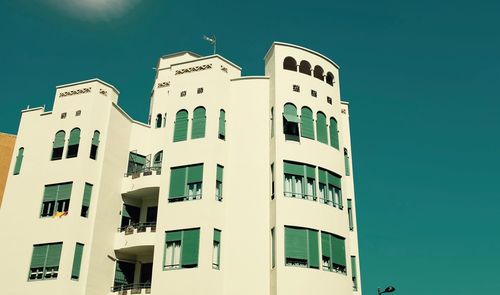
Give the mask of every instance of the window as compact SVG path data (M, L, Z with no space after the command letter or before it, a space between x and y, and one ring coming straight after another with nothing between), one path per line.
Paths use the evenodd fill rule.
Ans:
M23 157L24 149L22 146L20 149L19 147L17 158L16 156L16 160L13 173L14 175L18 175L20 173Z
M157 113L155 124L155 128L161 128L162 126L162 115L160 112L158 115Z
M297 71L297 64L296 60L292 57L289 57L289 56L285 58L283 62L283 68L287 70L296 71Z
M326 83L332 86L333 86L334 81L334 77L332 73L330 72L328 72L326 76Z
M133 152L129 152L129 158L127 170L127 176L132 175L130 174L138 173L142 172L144 168L146 165L146 157L137 153Z
M274 164L273 162L270 166L271 172L270 170L271 174L271 199L274 199L275 185L274 168Z
M327 131L326 118L325 114L321 112L317 112L316 127L317 135L317 139L318 141L323 143L328 144L328 136Z
M311 96L313 97L317 97L317 91L313 90L311 90Z
M272 228L271 231L271 262L272 268L274 268L276 264L275 251L275 228Z
M135 265L136 264L123 261L116 261L115 275L114 284L114 288L119 287L125 285L133 284L134 282L135 269Z
M299 129L298 124L300 123L299 119L297 115L297 111L295 105L288 103L284 105L283 122L283 128L285 136L285 139L288 140L300 141L299 134Z
M163 127L167 127L166 126L167 113L164 113L163 120Z
M99 143L100 132L96 130L93 135L91 144L90 155L89 157L92 159L96 160L97 156L98 149Z
M357 291L358 290L357 275L357 269L356 256L351 256L351 263L352 277L353 291Z
M84 245L80 243L76 243L74 255L73 264L72 268L71 279L76 280L78 280L80 275L81 263L82 258L83 250Z
M135 224L139 223L140 213L140 208L127 204L123 204L121 215L122 215L121 224L121 230L126 230L127 227L132 226Z
M40 217L58 216L60 217L64 215L68 212L71 193L72 187L72 182L66 182L68 183L63 183L47 185L45 187L43 196L42 207Z
M293 85L293 91L296 92L300 92L300 86L298 85Z
M316 167L298 163L284 162L284 195L288 197L293 197L311 200L316 200L315 181L315 168Z
M61 130L57 132L54 139L53 144L51 159L52 160L58 160L62 159L63 152L65 141L65 132Z
M65 119L67 117L67 113L65 112L61 113L61 114L60 118L63 119Z
M217 229L214 229L213 245L212 258L212 268L215 269L220 269L220 245L221 235L221 231Z
M300 63L299 68L299 72L307 75L311 75L311 66L309 62L304 60L303 59Z
M318 231L310 229L285 226L285 265L290 266L312 268L319 269Z
M72 158L77 157L78 153L80 137L80 130L79 128L75 128L71 130L69 139L68 143L68 147L67 154L66 158Z
M346 176L350 176L350 163L347 149L344 148L344 156L345 170L345 174Z
M188 112L185 110L179 110L176 115L176 119L174 125L175 125L174 130L174 137L173 142L183 141L187 139L188 124Z
M322 254L322 269L337 272L346 273L346 262L345 243L345 239L341 237L325 232L321 232Z
M185 97L187 93L186 91L181 91L180 95L181 97Z
M77 110L75 113L75 116L80 116L81 114L81 110Z
M221 109L220 111L219 118L218 137L220 139L225 140L225 110Z
M223 177L223 166L219 165L217 165L216 178L216 200L221 201L222 201L222 191L223 187L222 185Z
M57 243L43 244L34 245L33 249L29 275L28 280L35 280L54 279L58 277L60 257L62 246L62 242Z
M84 217L88 217L90 204L93 185L88 183L85 183L83 198L81 212L81 216Z
M271 115L270 122L271 120L270 124L271 124L270 128L271 138L275 137L274 136L274 109L272 106L271 111Z
M162 269L190 268L198 266L199 239L200 229L196 228L197 229L191 229L172 231L166 232L164 264Z
M304 137L309 138L314 140L315 136L314 134L314 130L313 117L311 109L307 107L303 107L301 110L301 136Z
M163 151L160 151L156 153L153 158L153 170L156 170L156 173L157 175L161 174L162 163L163 155Z
M320 200L325 204L329 205L343 209L343 205L341 191L341 178L335 174L329 171L319 168L318 171L319 178Z
M194 111L193 117L192 126L191 138L194 139L201 138L205 137L206 115L206 111L205 108L201 107L197 107Z
M327 103L332 105L332 98L331 97L327 97Z
M170 183L169 202L173 202L198 199L201 199L202 195L203 166L204 164L199 164L195 165L171 168Z
M197 89L197 94L202 94L204 90L204 89L200 87L200 88Z
M336 149L338 150L339 148L339 142L338 131L337 120L336 122L335 118L331 117L330 120L330 127L329 125L330 131L330 145Z
M352 201L353 200L349 199L347 201L348 210L348 214L349 230L352 231L354 230L354 223L353 216L352 205Z
M323 81L324 79L324 71L321 66L317 65L314 67L314 71L313 73L314 77L318 79Z

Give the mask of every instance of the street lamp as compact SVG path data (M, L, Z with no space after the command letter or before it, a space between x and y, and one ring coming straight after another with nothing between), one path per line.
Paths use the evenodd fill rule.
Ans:
M395 287L391 286L386 287L383 291L379 288L377 289L378 291L378 295L385 293L390 293L395 291L396 290Z

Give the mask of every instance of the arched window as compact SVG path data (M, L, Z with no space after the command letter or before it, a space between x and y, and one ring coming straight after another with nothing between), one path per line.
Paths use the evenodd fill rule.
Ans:
M162 115L160 112L156 117L155 128L161 128L162 126Z
M285 58L283 62L283 68L287 70L296 71L297 71L297 65L296 61L293 57L289 57L289 56Z
M22 146L20 149L19 147L17 158L16 156L16 160L13 173L14 175L18 175L20 173L23 157L24 149Z
M162 162L163 156L163 151L160 151L156 153L153 158L153 170L156 170L156 173L157 175L161 173Z
M314 77L323 81L324 79L324 71L321 66L317 65L314 68Z
M205 108L201 107L197 107L194 111L193 116L192 129L191 138L194 139L201 138L205 137L206 117L206 112Z
M327 131L326 118L325 114L321 112L317 112L316 127L317 135L317 139L318 141L323 143L328 144L328 135Z
M80 137L80 130L79 128L75 128L71 130L68 143L68 147L67 154L66 158L72 158L77 157L78 153Z
M173 140L174 142L183 141L187 139L188 123L188 112L185 110L179 110L176 115L176 119L174 123L175 127L174 128L174 136Z
M348 152L346 148L344 148L344 154L345 170L345 174L346 176L350 176L350 164Z
M61 130L56 133L53 143L52 153L51 156L51 160L58 160L62 159L64 146L65 142L65 131Z
M309 62L304 60L303 59L300 63L299 68L299 72L307 75L311 75L311 66Z
M221 109L220 111L219 120L218 137L220 139L225 140L225 110Z
M285 137L285 139L290 140L298 141L300 140L299 135L299 129L298 125L300 122L297 115L297 111L296 106L290 103L288 103L284 105L283 121L283 126Z
M314 133L313 114L310 108L304 106L301 110L301 133L302 137L313 139L315 138Z
M335 118L331 117L330 120L330 145L338 150L339 148L339 143L338 131L337 120L336 122Z
M326 83L332 86L333 86L334 81L334 77L332 73L330 72L329 71L326 75Z
M90 158L95 160L97 156L97 154L99 143L100 132L96 130L93 135L91 145L90 154Z

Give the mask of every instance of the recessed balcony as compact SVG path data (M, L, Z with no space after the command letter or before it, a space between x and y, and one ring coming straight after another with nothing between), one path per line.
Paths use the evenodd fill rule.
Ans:
M115 251L116 257L116 263L114 281L111 291L112 294L126 295L133 294L151 294L151 287L153 263L154 246L149 246L147 247L140 247L128 248L124 250L119 250Z

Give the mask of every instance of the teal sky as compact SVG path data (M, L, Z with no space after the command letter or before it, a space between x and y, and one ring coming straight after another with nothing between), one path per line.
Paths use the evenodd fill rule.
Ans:
M202 34L216 34L220 54L242 67L244 75L263 75L263 56L274 40L296 44L313 49L329 57L341 66L340 78L342 98L351 103L351 123L361 258L364 294L376 294L376 288L392 284L398 289L395 294L418 295L498 294L500 289L500 174L498 170L500 166L500 1L425 0L413 1L366 0L350 1L204 1L177 1L129 0L133 7L122 7L123 0L111 0L110 11L62 5L77 1L62 0L0 0L0 93L3 106L0 110L0 131L16 134L21 110L28 105L52 107L56 85L96 77L115 85L122 92L118 103L135 119L146 121L154 75L152 68L161 55L188 49L206 56L211 53L211 46L201 39ZM84 0L95 3L104 2L99 0Z

